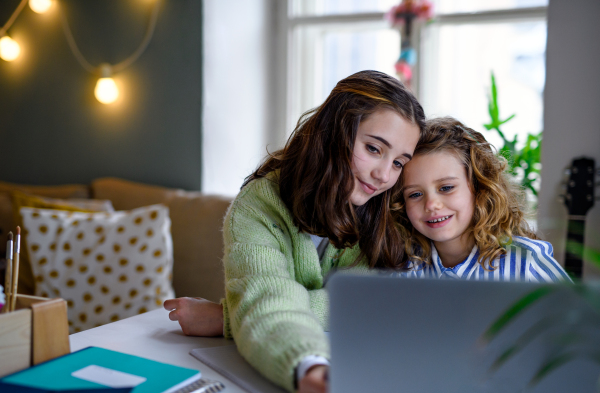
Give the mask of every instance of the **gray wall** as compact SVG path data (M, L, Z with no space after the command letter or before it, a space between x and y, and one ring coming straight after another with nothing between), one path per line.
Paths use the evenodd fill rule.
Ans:
M595 159L598 167L600 163L600 124L598 117L600 110L600 46L597 41L600 36L600 24L598 20L600 13L600 0L550 0L548 12L547 65L545 95L544 137L542 148L542 181L538 214L539 229L554 246L555 255L559 261L563 262L566 237L567 211L557 197L562 194L561 183L564 179L564 171L574 157L587 156ZM600 206L596 205L588 214L585 237L587 247L600 250ZM584 278L598 277L598 271L588 263L584 268Z
M8 33L21 44L22 56L11 63L0 61L0 180L32 184L88 183L92 179L103 176L115 176L131 180L173 187L199 190L201 181L202 15L202 2L195 0L169 0L161 2L155 34L145 53L131 66L115 76L121 95L118 102L110 105L101 104L94 97L93 92L97 78L83 69L71 54L64 36L56 6L46 14L38 15L26 7ZM149 21L153 1L124 0L82 1L60 1L81 51L91 64L96 65L102 62L117 63L129 56L141 42ZM0 23L4 24L20 0L1 0L0 5Z

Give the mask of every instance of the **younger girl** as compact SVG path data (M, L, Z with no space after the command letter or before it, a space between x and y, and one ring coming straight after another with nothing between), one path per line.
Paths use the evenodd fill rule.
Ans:
M455 278L482 280L513 280L533 282L552 282L571 279L554 259L551 244L540 240L528 227L522 210L523 194L519 188L508 180L505 173L507 164L505 159L495 154L491 146L480 133L466 127L453 118L441 118L428 121L428 131L415 150L414 157L405 167L400 180L402 188L400 207L401 216L400 229L406 242L405 247L409 270L400 275L414 277Z

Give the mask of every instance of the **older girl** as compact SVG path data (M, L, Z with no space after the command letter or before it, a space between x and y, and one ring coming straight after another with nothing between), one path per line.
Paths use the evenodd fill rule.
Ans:
M446 278L459 278L479 280L514 280L534 282L552 282L570 279L554 258L551 244L540 240L528 226L522 208L523 192L508 180L505 173L507 164L505 159L497 155L482 135L451 118L429 120L427 134L416 149L413 160L407 165L401 178L400 227L405 243L409 271L402 276Z
M402 262L404 250L394 212L390 209L391 201L399 199L398 176L411 158L424 126L424 112L416 99L397 79L376 71L362 71L340 81L323 104L302 117L284 149L274 153L249 177L227 213L224 224L226 299L219 305L200 300L185 298L164 302L172 320L178 320L185 334L198 335L222 334L235 340L239 351L245 359L269 379L290 391L324 391L326 387L326 367L329 349L324 332L327 322L327 296L324 289L324 277L335 268L353 266L358 269L377 267L397 269Z

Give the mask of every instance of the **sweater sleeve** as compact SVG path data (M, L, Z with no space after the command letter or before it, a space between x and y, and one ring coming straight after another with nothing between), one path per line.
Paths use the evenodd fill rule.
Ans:
M309 290L310 285L299 284L310 280L302 276L311 271L310 267L297 265L292 256L296 244L292 244L291 234L283 230L285 218L270 211L260 210L255 203L247 203L239 195L227 215L224 225L225 253L224 260L226 287L225 311L227 315L224 327L229 328L241 355L254 367L269 379L290 391L294 390L294 370L304 357L310 355L329 357L329 349L322 325L327 309L327 297L323 290L316 288Z
M328 331L329 327L328 313L329 307L329 300L327 291L324 289L318 289L314 290L307 290L309 295L310 307L311 310L319 322L324 331ZM231 330L228 307L226 298L222 298L220 303L223 307L224 321L223 334L225 338L234 339Z

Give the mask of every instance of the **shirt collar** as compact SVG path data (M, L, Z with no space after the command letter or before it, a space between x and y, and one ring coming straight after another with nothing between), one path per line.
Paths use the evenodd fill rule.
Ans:
M437 277L439 278L445 275L454 278L459 278L464 277L464 274L469 272L473 270L472 268L473 262L477 262L478 253L478 249L476 245L473 248L471 252L467 258L462 262L451 268L443 266L441 259L432 241L431 243L432 251L432 264L435 271Z

